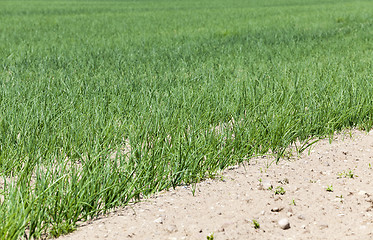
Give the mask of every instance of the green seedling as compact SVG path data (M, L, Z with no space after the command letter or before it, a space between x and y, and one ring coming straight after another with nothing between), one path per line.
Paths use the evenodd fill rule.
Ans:
M286 192L282 186L278 186L275 191L275 195L284 195Z
M255 229L259 229L260 227L260 225L258 221L254 219L253 218L252 222Z
M352 170L347 171L349 172L343 171L344 172L340 172L336 175L338 175L338 178L344 178L342 177L347 178L354 178L358 176L354 174Z
M211 233L211 234L207 236L207 240L214 240L214 233Z
M358 176L356 175L351 171L353 170L349 170L349 172L344 174L346 175L345 176L348 178L353 178Z
M290 205L292 205L296 206L295 200L293 199Z
M326 190L326 191L331 192L335 191L333 190L333 186L331 185L327 187Z

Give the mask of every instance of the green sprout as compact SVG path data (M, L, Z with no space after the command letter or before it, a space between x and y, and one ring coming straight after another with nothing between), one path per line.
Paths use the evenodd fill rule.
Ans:
M211 233L211 234L207 236L207 240L214 240L214 233Z
M253 218L252 222L255 229L259 229L260 227L260 225L258 221L254 219Z
M335 191L333 190L333 186L331 185L327 187L326 190L326 191L331 192Z
M284 195L286 192L282 186L278 186L275 191L275 195Z
M341 177L348 178L354 178L358 176L354 174L352 170L347 171L349 172L346 171L340 172L336 175L338 175L338 178L343 178Z

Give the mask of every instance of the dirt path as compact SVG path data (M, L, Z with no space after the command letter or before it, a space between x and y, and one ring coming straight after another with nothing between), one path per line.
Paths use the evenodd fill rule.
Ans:
M305 153L299 158L281 162L268 168L266 166L271 160L267 158L253 159L249 165L232 168L224 172L220 178L203 182L198 185L194 196L189 188L180 187L175 190L160 193L156 196L137 204L132 205L80 227L77 231L59 239L205 239L213 234L214 240L227 239L373 239L373 131L366 133L352 131L352 138L347 134L339 134L330 145L328 140L323 140L314 145L310 152ZM290 228L284 231L277 222L284 217L290 222ZM255 230L252 220L259 222L260 228ZM273 190L267 190L271 185ZM281 186L285 192L281 191Z

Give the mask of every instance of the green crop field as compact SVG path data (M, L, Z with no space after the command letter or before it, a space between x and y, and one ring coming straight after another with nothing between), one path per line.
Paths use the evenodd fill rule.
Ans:
M303 150L316 138L329 136L340 129L355 127L368 131L373 124L373 1L345 0L184 0L116 0L104 1L40 0L8 1L0 0L0 217L0 239L42 238L64 234L74 230L77 222L86 220L160 190L200 181L231 165L249 161L251 157L263 154L273 154L278 161L284 156L289 145L300 141L299 151Z

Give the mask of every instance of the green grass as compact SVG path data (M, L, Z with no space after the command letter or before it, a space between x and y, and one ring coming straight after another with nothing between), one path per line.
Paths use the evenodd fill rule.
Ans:
M286 147L297 140L306 141L311 138L328 136L341 129L353 127L369 130L373 123L373 41L373 1L344 0L340 1L303 0L235 0L228 3L221 0L189 1L70 1L66 0L12 1L0 0L0 172L3 179L0 190L0 235L1 239L38 238L63 234L74 230L77 221L89 219L159 190L199 181L230 165L248 160L254 155L272 152L279 158L285 154Z

